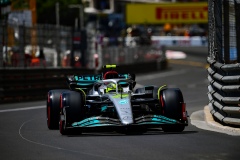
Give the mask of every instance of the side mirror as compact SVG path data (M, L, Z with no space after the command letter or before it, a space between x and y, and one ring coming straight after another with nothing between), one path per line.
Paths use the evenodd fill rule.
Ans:
M135 81L136 76L135 75L134 73L129 73L129 77L130 79Z
M102 84L95 84L94 86L94 90L97 91L98 89L101 85Z

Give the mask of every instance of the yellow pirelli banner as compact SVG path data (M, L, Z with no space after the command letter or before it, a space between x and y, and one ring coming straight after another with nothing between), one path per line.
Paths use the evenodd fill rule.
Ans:
M126 23L129 24L155 24L174 23L189 23L187 24L196 23L207 23L208 21L208 3L206 2L194 2L190 3L169 3L147 4L127 4L126 9Z

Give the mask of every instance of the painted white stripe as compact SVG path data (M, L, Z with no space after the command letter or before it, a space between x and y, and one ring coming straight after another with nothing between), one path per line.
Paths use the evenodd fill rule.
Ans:
M22 108L10 109L0 110L0 113L6 112L10 112L21 111L30 110L37 109L41 109L47 107L45 106L37 106L33 107L28 107Z
M166 54L167 59L186 59L187 56L184 52L180 51L176 51L168 50L167 49Z
M59 150L66 151L74 153L78 153L90 156L95 157L95 159L102 158L100 159L105 159L120 160L119 158L107 156L99 154L92 153L91 151L86 151L86 152L84 151L72 150L64 148L58 147L59 146L54 146L50 144L46 144L39 142L31 140L26 137L22 134L24 126L31 122L35 120L36 119L31 119L29 120L24 122L20 127L18 133L19 131L19 136L24 140L30 143L43 146L46 147L47 147ZM41 107L40 105L39 107Z

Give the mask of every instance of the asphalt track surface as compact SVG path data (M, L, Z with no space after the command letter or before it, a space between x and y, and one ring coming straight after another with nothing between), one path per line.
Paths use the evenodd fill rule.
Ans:
M165 133L160 129L153 129L143 134L126 135L113 132L99 132L83 133L82 135L62 136L58 130L48 130L46 122L46 116L45 101L0 105L0 159L14 160L18 159L23 160L48 160L52 159L63 160L68 159L75 160L161 160L189 160L193 159L198 160L240 160L240 154L239 150L240 146L240 137L227 130L223 132L219 129L212 126L207 122L204 112L205 106L208 104L207 91L208 80L207 82L206 59L204 56L193 56L189 55L187 59L183 60L171 60L168 70L159 72L137 75L137 79L138 85L161 85L166 84L170 87L176 87L182 90L187 107L189 118L189 126L181 133Z

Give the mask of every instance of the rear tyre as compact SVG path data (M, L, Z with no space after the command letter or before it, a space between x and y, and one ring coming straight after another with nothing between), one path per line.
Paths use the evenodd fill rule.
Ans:
M60 100L61 102L61 110L60 115L61 117L59 123L59 130L62 135L75 134L75 133L80 134L81 132L81 130L77 128L77 129L72 128L72 123L77 122L78 122L83 119L84 113L84 109L85 97L81 93L74 91L68 91L70 92L66 92L62 93ZM75 131L77 132L74 132Z
M161 91L160 98L160 102L162 107L163 113L164 116L168 118L174 119L180 121L181 121L182 117L182 103L184 103L183 96L181 90L177 88L172 88L168 89L165 89ZM164 132L181 132L185 129L185 125L183 124L176 124L172 125L163 125L162 128Z
M57 90L51 90L48 92L47 99L46 111L47 113L47 124L48 128L52 130L53 129L58 129L59 125L60 106L60 96L62 92L68 91L69 90L59 89Z
M136 93L145 93L145 89L143 88L138 88L133 92Z

